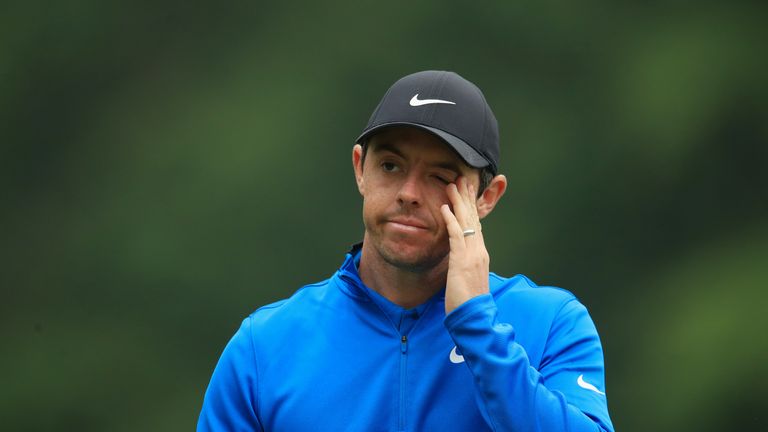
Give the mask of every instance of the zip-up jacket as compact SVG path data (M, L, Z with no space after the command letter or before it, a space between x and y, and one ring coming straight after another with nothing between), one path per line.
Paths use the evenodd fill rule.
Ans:
M597 331L585 307L570 293L559 288L539 287L522 275L506 278L490 273L490 293L470 299L446 316L444 308L444 290L417 308L407 310L392 303L364 285L358 276L359 247L348 254L342 267L328 280L301 288L290 298L262 307L248 317L224 349L207 388L198 423L198 431L516 431L613 431L605 395L603 355Z

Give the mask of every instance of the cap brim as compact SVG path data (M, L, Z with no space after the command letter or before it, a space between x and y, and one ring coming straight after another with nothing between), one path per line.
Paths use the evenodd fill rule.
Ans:
M385 128L393 126L412 126L432 133L440 138L456 151L463 160L471 167L480 168L491 166L489 161L463 140L442 130L436 128L415 123L405 122L392 122L378 125L365 131L357 138L356 142L359 143L369 138L375 133Z

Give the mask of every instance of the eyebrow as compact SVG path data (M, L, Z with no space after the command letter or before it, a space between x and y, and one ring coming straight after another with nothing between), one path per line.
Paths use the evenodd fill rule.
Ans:
M392 153L404 159L405 159L405 155L403 153L390 143L386 142L380 143L372 146L371 150L375 153L388 152Z

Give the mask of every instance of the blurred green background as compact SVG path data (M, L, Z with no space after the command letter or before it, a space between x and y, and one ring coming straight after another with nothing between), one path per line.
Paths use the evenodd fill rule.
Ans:
M386 88L401 75L424 69L452 69L482 87L500 122L503 172L510 178L510 191L485 224L493 271L506 275L524 273L539 283L571 289L589 308L604 341L610 414L621 431L768 430L768 86L766 82L766 2L400 2L108 2L77 0L66 2L3 2L0 8L0 342L0 420L7 431L178 431L194 429L206 385L222 348L247 314L261 305L288 296L301 285L327 278L341 263L348 246L362 238L361 207L351 171L350 148Z

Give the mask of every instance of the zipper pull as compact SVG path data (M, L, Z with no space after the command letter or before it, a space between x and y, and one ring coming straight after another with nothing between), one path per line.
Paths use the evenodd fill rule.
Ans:
M404 355L407 351L407 337L406 335L402 335L401 338L401 351Z

